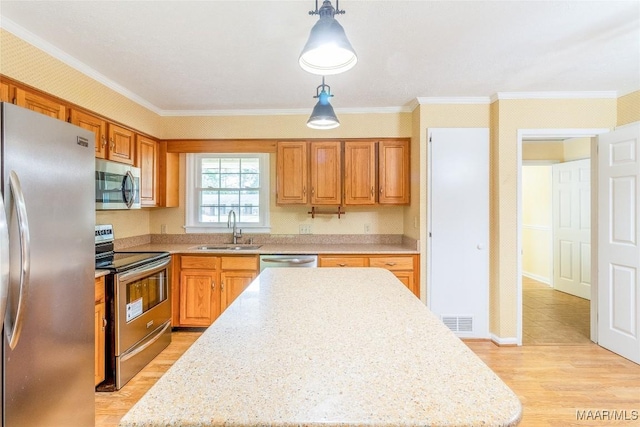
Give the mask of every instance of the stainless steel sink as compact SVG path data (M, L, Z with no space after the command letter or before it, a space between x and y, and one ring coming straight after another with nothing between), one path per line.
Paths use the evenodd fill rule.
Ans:
M235 250L233 251L251 250L255 250L261 247L261 245L204 245L200 246L197 246L190 249L193 249L205 251L213 251L217 250L224 251Z

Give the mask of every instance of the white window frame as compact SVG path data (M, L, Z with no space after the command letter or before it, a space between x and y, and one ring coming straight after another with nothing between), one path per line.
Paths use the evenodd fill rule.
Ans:
M196 186L199 181L201 159L209 157L248 158L258 158L260 162L260 179L259 200L260 221L256 223L237 222L236 227L251 233L271 233L269 213L270 203L270 184L269 153L188 153L186 157L186 181L185 202L186 206L185 213L185 229L187 233L231 233L226 222L220 223L204 223L199 221L199 193Z

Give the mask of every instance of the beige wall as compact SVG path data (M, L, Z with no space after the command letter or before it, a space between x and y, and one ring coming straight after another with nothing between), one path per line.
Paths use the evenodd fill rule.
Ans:
M564 145L562 141L535 141L531 142L523 142L522 149L522 159L530 161L541 161L554 160L560 162L564 160Z
M522 168L522 268L523 274L548 284L552 283L552 196L551 165L529 165Z
M627 124L640 121L640 90L639 90L618 98L617 106L617 126L621 126Z

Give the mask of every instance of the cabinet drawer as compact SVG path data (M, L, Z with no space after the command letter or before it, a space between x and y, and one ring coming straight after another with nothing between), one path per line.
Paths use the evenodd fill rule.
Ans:
M347 257L331 256L329 257L320 257L319 262L319 267L367 267L367 259L364 257Z
M218 257L208 256L182 256L180 265L182 269L217 269L218 261Z
M104 277L100 277L95 279L95 302L97 303L104 302L105 298L105 281Z
M258 258L255 256L251 256L249 257L222 257L221 262L221 268L224 270L243 270L258 271Z
M413 257L407 256L398 256L396 257L387 257L375 258L373 257L369 258L369 267L375 267L384 268L392 271L399 270L413 270Z

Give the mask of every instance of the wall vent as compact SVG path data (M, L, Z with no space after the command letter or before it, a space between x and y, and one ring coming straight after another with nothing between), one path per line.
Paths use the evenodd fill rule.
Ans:
M443 322L448 328L454 332L473 332L473 316L444 316L444 314L441 318Z

